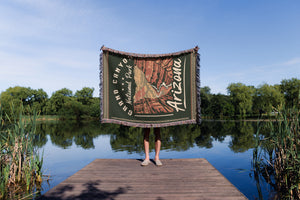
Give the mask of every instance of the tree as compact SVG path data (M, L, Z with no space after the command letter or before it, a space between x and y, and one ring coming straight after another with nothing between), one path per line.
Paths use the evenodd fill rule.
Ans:
M252 109L253 99L254 93L255 91L253 86L247 86L241 83L231 83L227 88L229 95L230 93L231 100L233 104L235 109L235 113L240 116L245 117L248 111L250 113Z
M46 92L45 92L41 89L36 90L32 89L29 87L23 87L18 86L14 87L10 87L5 91L1 93L0 97L0 101L2 105L2 109L7 113L10 113L11 109L10 108L12 105L14 108L14 110L17 114L20 110L21 103L26 109L26 106L30 106L38 112L42 112L48 98L48 96Z
M287 108L288 107L292 107L294 106L299 107L300 96L300 80L295 78L291 78L293 79L285 79L281 81L280 87L281 91L284 95Z
M234 108L230 101L230 97L225 95L219 94L215 95L212 95L211 101L210 104L210 112L212 115L214 119L216 119L233 116L234 114Z
M99 118L100 116L100 98L98 97L94 97L93 99L92 97L92 102L90 106L89 107L88 105L87 112L89 116Z
M45 114L46 112L46 104L48 100L48 96L46 92L42 89L37 89L39 90L33 90L32 104L30 105L32 106L34 110L41 112L41 114Z
M72 100L72 91L66 88L64 88L62 89L57 91L53 93L51 97L47 103L47 113L50 114L58 114L62 108L65 103Z
M86 106L85 106L80 102L79 102L74 98L71 97L70 100L66 101L62 106L60 110L59 110L57 114L60 116L60 119L71 119L75 118L78 122L79 121L82 119L82 116L87 114L87 111Z
M208 115L209 114L210 100L212 95L210 91L210 88L208 86L204 86L206 87L200 88L201 107L201 113L205 115Z
M281 92L279 86L273 86L266 84L262 84L264 85L260 85L256 90L254 98L253 108L253 112L261 115L263 113L271 113L273 109L273 107L277 107L283 104L284 102L284 96Z
M92 101L93 97L94 88L83 87L85 88L81 88L83 89L81 90L76 91L75 95L73 96L77 98L77 101L81 102L84 105L88 105L92 104L93 100Z

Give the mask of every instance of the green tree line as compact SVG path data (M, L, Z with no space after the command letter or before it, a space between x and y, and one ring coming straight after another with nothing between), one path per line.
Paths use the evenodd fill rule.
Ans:
M204 118L220 119L237 118L245 118L250 117L254 118L266 116L270 117L274 112L274 108L284 107L289 108L294 107L298 109L300 108L300 80L296 78L286 79L282 80L280 84L276 85L263 84L256 87L252 86L248 86L242 83L231 83L227 88L228 95L218 94L212 94L209 87L203 87L200 92L201 96L201 113Z
M235 118L262 117L266 115L270 116L274 112L274 108L282 106L287 107L293 107L300 108L299 102L300 96L300 78L283 79L279 85L273 85L263 84L256 87L246 85L242 83L231 83L227 88L228 94L212 94L208 86L202 87L200 92L201 96L201 111L203 118L216 119L230 119ZM9 88L0 94L0 102L4 112L9 113L12 105L16 113L22 104L40 112L41 115L57 115L61 119L73 119L80 120L84 118L99 118L100 114L100 99L97 97L93 97L94 88L85 87L75 92L75 95L71 90L64 88L56 91L49 97L43 89L33 89L29 87L23 87L18 86Z
M40 115L57 115L61 119L73 119L80 120L84 118L99 118L100 114L100 99L93 96L94 88L85 87L80 90L76 91L74 95L70 89L64 88L54 92L50 98L48 96L46 92L42 89L33 89L29 87L23 87L17 86L15 87L11 87L6 90L0 94L0 103L2 107L3 112L8 114L7 117L13 115L12 110L16 113L19 113L22 105L26 108L34 109L40 113Z

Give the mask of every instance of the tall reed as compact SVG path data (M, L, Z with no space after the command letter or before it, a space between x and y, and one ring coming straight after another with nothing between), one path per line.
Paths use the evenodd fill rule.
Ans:
M277 192L278 198L283 199L300 199L300 118L300 111L295 108L291 109L281 109L278 113L276 122L269 122L269 134L266 138L261 138L258 131L256 135L256 147L253 152L253 162L254 174L260 173L265 179Z
M10 115L14 117L10 117L6 114L2 112L0 104L0 119L1 123L0 128L0 165L0 199L32 199L39 191L42 181L42 170L43 159L37 150L33 145L33 138L35 133L37 112L30 112L33 114L28 117L24 117L24 109L22 106L21 112L17 115ZM11 109L13 114L13 106L12 104ZM5 116L6 121L3 120Z

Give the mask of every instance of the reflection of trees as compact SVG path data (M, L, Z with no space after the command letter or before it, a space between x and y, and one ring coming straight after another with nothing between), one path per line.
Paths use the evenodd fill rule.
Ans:
M212 126L210 126L211 123L209 122L207 123L202 123L200 127L200 133L195 139L195 141L198 147L201 147L210 148L214 145L212 145L213 139L211 138L212 130Z
M91 132L88 131L90 130L81 130L83 131L79 134L76 134L74 137L74 141L76 145L80 146L85 149L95 148L93 141L93 137L94 138ZM85 129L86 129L86 127L82 128Z
M143 129L141 128L130 127L124 126L117 126L119 127L112 132L111 131L110 142L111 146L114 151L127 151L128 153L132 153L134 152L139 153L143 152ZM154 149L154 145L152 143L154 142L150 142L150 149ZM153 134L151 134L150 137L150 141L154 141Z
M112 125L108 124L100 126L99 122L77 123L73 121L60 121L56 122L41 123L37 125L37 133L36 137L37 139L35 145L40 147L44 145L47 141L47 135L49 135L51 139L52 143L60 147L65 148L72 146L73 142L77 145L85 149L93 148L95 147L93 141L94 138L101 134L108 134L110 130L114 130L117 125Z
M221 142L223 142L226 136L232 136L232 140L229 145L232 151L237 152L243 152L253 147L254 143L253 132L254 134L254 124L250 122L219 121L205 121L200 126L196 125L186 125L166 127L161 129L162 149L177 151L185 151L192 147L196 144L199 148L212 148L214 139ZM111 132L111 146L114 151L126 151L130 153L136 152L137 153L144 153L143 140L143 129L123 126L119 126L118 128ZM154 134L150 133L150 151L154 151Z
M207 148L212 148L213 146L212 142L215 140L222 142L225 138L226 136L231 134L232 126L233 128L233 123L229 121L206 121L202 123L200 127L200 133L195 140L197 146Z
M184 125L180 126L174 126L165 128L161 128L161 135L162 145L161 149L166 149L170 150L183 151L188 149L194 146L194 142L196 137L200 134L200 128L199 131L196 129L197 125ZM144 151L143 140L143 129L139 128L120 126L119 129L112 133L111 138L111 146L113 150L118 151L127 151L130 153L136 152L137 153L141 153ZM149 146L150 151L154 151L155 146L153 130L151 130L150 139L149 137L150 143L150 148Z
M36 133L34 138L33 139L33 145L40 148L44 146L47 142L48 140L46 132L47 126L46 128L46 124L43 124L41 123L36 125Z
M233 131L231 136L232 138L232 140L229 145L230 149L235 152L244 152L251 148L253 148L255 143L254 138L255 130L254 132L254 128L255 122L254 124L250 122L242 121L235 123L235 125L236 125Z
M47 143L47 135L49 135L52 143L60 147L65 148L71 147L73 143L85 149L95 148L93 139L101 135L110 135L110 142L111 146L114 151L126 151L129 153L144 153L143 140L143 129L141 128L130 127L113 124L101 124L98 122L92 122L78 123L74 121L57 121L53 122L41 123L37 125L37 134L34 140L36 146L41 147ZM201 125L184 125L161 128L162 150L185 151L195 146L195 145L201 148L213 148L213 141L223 142L226 136L231 136L232 139L229 144L230 149L235 152L243 152L254 146L254 133L256 133L256 129L257 123L248 122L220 121L203 121ZM151 130L150 139L150 151L154 151L155 147L153 130Z
M73 138L73 134L75 134L76 133L71 130L72 128L73 127L69 124L71 123L59 123L55 124L50 124L48 128L47 127L48 136L49 134L52 142L52 143L60 147L64 148L64 149L69 147L72 146Z
M235 122L233 121L222 121L220 122L215 122L213 126L214 128L213 132L212 133L212 137L213 135L214 139L220 142L223 142L226 136L232 135L233 130L235 126Z
M163 128L162 129L161 134L162 132L162 143L164 143L163 149L167 149L179 151L184 151L194 146L196 136L197 138L200 133L201 135L200 128L196 125L182 125L180 126L175 126Z

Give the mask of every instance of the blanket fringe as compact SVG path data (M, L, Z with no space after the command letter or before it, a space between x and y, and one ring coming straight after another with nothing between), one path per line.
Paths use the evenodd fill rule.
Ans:
M116 50L109 48L108 48L103 45L101 48L102 51L108 51L112 53L124 55L129 57L133 57L146 58L144 57L151 58L168 57L177 56L181 54L191 53L192 52L197 53L198 49L199 49L198 46L194 47L194 48L177 52L164 54L142 54L132 53L121 51Z
M104 93L103 90L103 50L100 54L100 58L99 59L100 63L99 68L99 78L100 76L99 90L100 106L100 122L102 122L103 116L103 109L104 111L103 104ZM102 47L104 47L103 45Z
M197 124L200 124L201 122L201 104L200 89L201 85L200 78L200 55L201 54L197 53L197 57L196 70L196 76L197 92L197 98L196 96L197 100L196 99L197 103L197 116L196 120Z
M162 127L175 126L189 124L196 124L198 123L194 120L189 120L173 122L159 123L152 123L154 124L146 123L138 123L125 121L113 119L103 119L101 123L112 123L121 125L126 126L138 127L143 128L158 128Z

